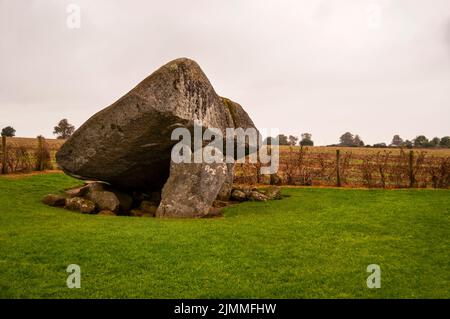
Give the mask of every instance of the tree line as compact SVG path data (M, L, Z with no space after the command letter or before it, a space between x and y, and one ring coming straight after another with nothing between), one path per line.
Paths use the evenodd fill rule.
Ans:
M450 148L450 136L436 137L429 139L425 135L420 135L411 140L401 138L398 134L393 136L391 143L376 143L372 145L366 144L358 134L353 134L349 132L346 132L339 137L339 143L336 144L326 145L332 147L340 146L347 147L365 147L384 148L391 147L418 148ZM278 145L291 146L299 145L300 146L314 146L311 133L303 133L300 138L294 135L279 134L277 137L278 141ZM276 144L276 139L272 137L268 137L265 142L268 144Z
M312 139L312 134L308 133L302 133L301 135L301 139L297 138L299 137L293 135L289 135L279 134L276 138L272 137L268 137L265 139L265 143L269 145L275 145L277 142L276 140L278 139L278 145L284 145L293 146L297 145L304 146L314 146L314 143Z
M57 139L67 139L72 135L75 130L75 129L74 125L70 124L67 119L63 119L58 122L58 123L54 128L53 134L55 135ZM8 126L3 128L1 132L1 136L10 137L12 137L16 136L16 131L12 126Z
M384 143L376 143L372 145L365 144L361 137L357 134L353 134L349 132L346 132L339 137L339 143L326 146L362 147L367 147L384 148L388 147L423 148L450 148L450 136L436 137L429 139L425 135L420 135L411 140L401 138L398 134L394 135L390 144ZM295 145L306 146L314 146L311 133L302 133L300 139L298 136L281 134L277 135L278 141L278 145L295 146ZM70 137L75 130L75 127L69 123L67 119L61 119L54 128L53 134L59 139L66 139ZM16 135L16 130L10 126L2 128L1 136L12 137ZM272 137L268 137L265 142L268 144L275 144L276 140Z

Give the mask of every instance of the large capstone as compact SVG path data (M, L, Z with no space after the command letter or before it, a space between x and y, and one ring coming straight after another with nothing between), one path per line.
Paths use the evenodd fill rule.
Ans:
M158 215L165 216L189 215L196 216L203 214L205 209L198 210L203 204L209 207L219 192L225 194L229 192L228 186L221 192L222 185L226 181L230 184L230 172L225 168L223 179L221 173L211 178L205 173L203 164L188 165L174 164L171 160L171 148L178 142L171 139L172 130L181 126L193 132L194 123L201 121L204 128L218 128L225 137L227 128L254 128L254 124L240 105L228 99L218 96L204 73L196 62L185 58L181 58L168 63L157 70L124 96L110 106L97 113L84 123L65 143L56 155L58 165L68 174L77 178L107 182L114 188L127 192L138 191L149 192L162 190L164 185L168 182L162 193L161 204ZM186 196L203 191L206 184L197 190L180 185L195 180L196 186L213 181L214 188L206 194L196 197L200 204L186 204L190 209L182 210L174 206L174 198L182 198L184 191ZM173 166L180 165L179 169Z

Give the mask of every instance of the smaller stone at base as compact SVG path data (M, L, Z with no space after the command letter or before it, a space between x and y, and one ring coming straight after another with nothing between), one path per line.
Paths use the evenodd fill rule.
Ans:
M86 181L85 184L85 186L87 186L90 192L91 191L103 191L108 184L102 182L96 181Z
M234 189L231 194L231 199L238 201L243 201L247 200L247 197L244 191L238 189Z
M270 187L262 189L259 190L259 192L264 194L265 195L270 199L281 199L282 197L281 192L281 188L276 186L270 186Z
M95 205L92 201L79 197L75 197L73 198L69 198L66 200L66 204L65 208L71 210L76 211L87 214L94 214L95 212Z
M119 210L120 206L120 202L116 195L112 192L108 191L90 191L87 195L86 197L91 201L95 203L99 210L110 210L116 212Z
M89 186L82 186L80 187L74 188L66 190L65 193L70 197L82 197L86 195L89 191Z
M267 201L269 198L265 195L262 193L258 191L251 191L248 197L249 200L252 201Z
M144 211L145 213L150 215L155 216L158 206L153 203L154 202L148 201L143 201L140 205L140 210Z
M61 207L65 206L66 201L65 197L61 196L62 195L48 194L42 200L43 203L50 206L57 207Z

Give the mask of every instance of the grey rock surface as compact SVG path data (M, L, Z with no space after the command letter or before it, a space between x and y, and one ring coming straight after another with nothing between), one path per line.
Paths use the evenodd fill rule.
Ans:
M144 201L142 202L141 203L139 209L150 215L155 216L158 208L159 207L152 202L148 201Z
M277 200L282 198L281 192L281 188L277 186L271 186L263 189L258 190L265 195L271 200Z
M120 206L120 202L116 195L112 192L106 191L93 191L88 193L86 197L95 204L99 211L100 210L109 210L116 213L119 211Z
M227 163L227 174L224 182L217 196L217 200L222 201L226 201L230 199L231 194L233 186L234 174L234 168L235 164L233 163Z
M240 105L217 95L208 79L196 62L185 58L181 58L167 63L140 83L128 93L110 106L97 113L82 125L65 143L56 155L58 164L66 173L78 178L105 181L118 188L133 189L160 190L169 176L171 147L177 142L171 140L172 130L177 127L192 129L194 120L202 120L204 126L219 128L225 135L225 128L242 126L246 127L254 127L253 123Z
M87 214L92 214L96 212L95 209L95 205L92 201L79 197L72 197L74 198L70 198L66 199L66 204L65 208L71 210L76 211Z
M231 199L238 201L243 201L247 200L247 196L245 192L244 191L237 189L233 189L231 195Z
M162 199L160 204L156 213L156 217L178 217L182 218L197 217L201 217L207 215L223 184L227 177L227 167L226 163L215 163L211 164L203 163L182 163L178 164L172 163L171 168L170 176L162 191Z
M66 141L56 155L58 165L68 174L77 178L107 182L113 189L135 194L152 192L161 193L161 199L156 215L162 217L200 217L207 214L215 198L228 199L231 193L233 177L233 164L200 164L173 164L170 157L172 148L178 141L171 141L172 130L182 126L192 132L196 121L201 121L204 128L218 128L225 137L226 128L255 128L254 124L241 105L226 98L218 96L208 79L196 62L184 57L170 62L158 69L116 102L91 117ZM120 208L130 210L133 202L116 193L112 194L100 184L92 184L86 197L92 200L100 210L109 210L116 213Z
M67 199L63 196L55 194L47 194L42 200L43 203L50 206L59 207L65 206L66 200Z
M269 198L264 194L258 191L254 190L253 191L252 190L248 196L247 195L248 200L253 201L267 201Z
M65 192L67 196L72 197L82 197L86 195L89 191L90 189L88 185L86 185L84 186L78 187L66 190Z

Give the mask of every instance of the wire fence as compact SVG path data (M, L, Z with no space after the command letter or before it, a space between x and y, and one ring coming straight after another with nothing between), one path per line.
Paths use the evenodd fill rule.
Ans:
M44 137L40 136L34 139L22 138L10 138L2 136L0 155L0 168L1 174L21 173L25 173L33 171L42 171L56 168L55 161L55 154L61 143L48 143Z
M437 188L450 188L450 151L446 150L433 152L418 150L390 149L384 150L362 149L349 150L301 147L286 147L280 149L279 171L272 176L259 174L260 163L253 164L245 163L235 165L235 182L241 184L270 184L308 186L336 186L380 188L405 188L409 187L420 188L432 187Z
M294 146L292 147L280 147L279 168L278 173L271 175L264 175L260 173L261 163L239 163L235 165L235 184L265 184L311 186L332 186L382 188L405 188L409 187L420 188L450 188L450 150L446 149L433 151L394 149L385 149L381 150L357 148L302 147ZM19 173L57 169L55 155L65 140L48 140L40 136L34 139L2 137L2 143L0 151L0 169L2 174Z

